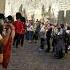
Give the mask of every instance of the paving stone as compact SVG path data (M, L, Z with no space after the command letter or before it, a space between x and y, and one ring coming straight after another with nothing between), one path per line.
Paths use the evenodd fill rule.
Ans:
M29 44L28 42L25 42L23 47L20 47L16 49L17 48L13 48L12 55L9 65L8 70L70 70L70 53L65 57L62 59L55 59L52 54L53 53L46 53L43 51L39 51L39 44L37 43L38 44L33 43ZM1 68L0 66L0 70L3 70Z

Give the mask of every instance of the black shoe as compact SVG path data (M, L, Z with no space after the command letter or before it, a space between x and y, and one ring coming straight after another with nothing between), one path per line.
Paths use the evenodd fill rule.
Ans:
M18 46L15 47L18 48Z
M22 47L23 47L23 45L19 45Z
M47 50L46 48L45 52L49 53L50 51L51 50Z

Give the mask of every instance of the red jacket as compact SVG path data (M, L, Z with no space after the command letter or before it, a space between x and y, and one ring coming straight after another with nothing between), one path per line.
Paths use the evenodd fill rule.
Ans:
M24 24L20 21L19 22L18 20L14 22L15 29L15 33L16 33L22 34L26 31L24 30L25 28Z

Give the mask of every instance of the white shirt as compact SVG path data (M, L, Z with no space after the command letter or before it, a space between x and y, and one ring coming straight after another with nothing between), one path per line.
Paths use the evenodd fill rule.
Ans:
M45 32L45 25L42 25L41 28L40 32Z
M69 34L70 34L70 30L66 30L66 33Z
M29 25L31 26L27 27L27 31L33 31L33 25Z

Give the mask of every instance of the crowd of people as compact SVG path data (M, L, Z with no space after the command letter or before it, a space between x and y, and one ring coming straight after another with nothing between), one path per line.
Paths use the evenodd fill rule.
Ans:
M11 49L12 47L10 46L14 46L16 49L20 47L20 46L22 47L24 46L24 42L25 38L27 40L29 44L32 44L32 42L37 43L39 40L40 42L39 50L41 50L39 51L46 50L44 51L48 53L49 52L50 52L52 46L53 50L52 48L52 52L54 55L54 57L59 58L65 57L63 56L68 53L68 48L70 44L70 27L68 24L67 26L63 24L54 24L47 22L49 21L45 22L38 21L38 19L34 22L35 21L24 19L26 18L22 16L21 13L17 12L16 15L16 21L14 21L14 18L10 15L7 17L6 17L2 14L0 14L0 55L2 59L3 57L3 61L1 62L0 62L5 70L7 70L7 67L10 59L11 53ZM47 45L46 48L45 50L45 45Z

